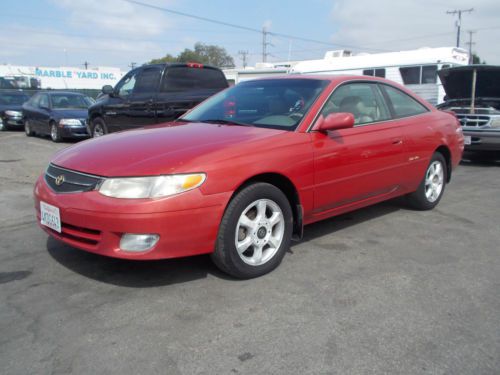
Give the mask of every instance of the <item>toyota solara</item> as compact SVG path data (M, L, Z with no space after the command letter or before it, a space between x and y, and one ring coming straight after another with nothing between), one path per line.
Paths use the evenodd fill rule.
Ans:
M373 77L341 76L290 76L243 82L208 99L174 122L105 136L71 146L57 153L35 185L36 210L40 226L52 236L74 247L102 255L137 260L163 259L210 253L213 260L220 269L236 277L249 278L268 273L280 263L292 240L300 238L305 225L385 200L404 195L411 206L423 210L431 209L438 204L454 169L460 161L464 145L460 124L452 113L439 111L401 86L389 81Z

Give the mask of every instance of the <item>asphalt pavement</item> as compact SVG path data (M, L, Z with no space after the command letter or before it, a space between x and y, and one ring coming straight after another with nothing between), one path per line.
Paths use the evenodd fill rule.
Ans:
M84 252L50 239L37 225L33 207L32 192L34 180L45 168L52 154L71 143L54 144L47 139L25 137L23 132L1 132L0 141L0 374L383 374L500 374L500 161L464 162L456 171L438 207L434 211L422 212L407 209L400 200L394 200L308 226L303 240L293 245L278 269L262 278L245 281L235 280L218 271L207 256L152 262L136 262L106 258Z

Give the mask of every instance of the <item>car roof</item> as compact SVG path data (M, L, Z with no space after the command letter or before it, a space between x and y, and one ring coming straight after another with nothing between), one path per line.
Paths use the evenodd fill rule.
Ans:
M53 94L60 95L65 95L82 96L87 96L87 95L82 93L76 92L63 91L59 91L53 90L55 91L37 91L36 94L44 94L55 95Z

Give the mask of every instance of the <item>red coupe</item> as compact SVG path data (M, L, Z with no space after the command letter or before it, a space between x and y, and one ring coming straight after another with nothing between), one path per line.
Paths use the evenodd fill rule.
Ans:
M439 111L401 86L389 81L373 77L343 76L303 76L299 75L243 82L210 98L176 121L153 127L118 133L76 144L56 154L45 172L36 182L35 197L37 216L41 227L52 236L74 247L107 256L139 260L171 258L210 253L217 266L234 277L249 278L268 273L280 263L293 238L301 238L304 225L405 194L410 204L417 209L430 210L438 204L454 169L460 161L464 145L460 124L453 114Z

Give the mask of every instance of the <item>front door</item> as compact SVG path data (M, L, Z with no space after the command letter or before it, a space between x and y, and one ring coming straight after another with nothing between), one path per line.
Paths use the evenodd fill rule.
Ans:
M336 89L323 108L321 117L334 112L351 112L355 118L355 127L328 132L328 134L313 132L312 137L315 162L315 177L314 212L318 214L344 208L359 202L368 201L390 194L399 188L400 174L405 168L405 144L402 130L397 121L392 121L390 111L376 83L357 82L344 84Z

